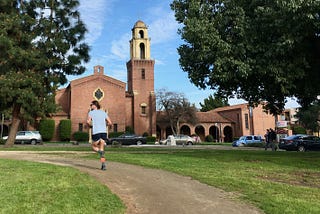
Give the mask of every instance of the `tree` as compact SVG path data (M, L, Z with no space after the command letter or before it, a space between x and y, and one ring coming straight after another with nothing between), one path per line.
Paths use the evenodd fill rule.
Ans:
M198 121L197 120L196 114L197 110L195 106L190 104L190 103L185 97L182 93L171 92L164 89L160 89L159 91L158 89L156 96L158 108L158 110L163 111L164 115L159 115L159 120L165 120L169 122L171 127L172 132L173 134L177 134L181 133L179 128L182 121L187 123L194 124Z
M206 112L212 110L216 108L227 106L229 106L228 101L226 98L224 98L217 96L213 97L213 95L209 95L209 97L204 99L204 103L205 104L199 103L201 107L200 111L202 112Z
M50 113L55 111L54 96L57 87L67 82L66 75L75 75L82 74L85 70L81 63L89 61L89 47L83 41L86 30L84 24L80 19L80 15L77 9L79 4L78 0L35 0L31 1L23 0L5 0L0 2L0 86L1 90L0 97L0 110L12 109L12 122L6 146L13 145L15 136L22 118L35 118L48 115Z
M248 101L251 106L255 106L263 101L267 101L265 108L275 115L280 113L284 108L287 97L297 97L300 104L304 107L310 105L320 93L320 71L320 16L319 11L320 1L305 0L301 1L283 1L273 0L267 1L251 0L247 1L237 0L213 0L209 1L197 0L174 0L170 7L175 11L175 17L182 26L178 33L185 42L178 49L180 57L179 62L183 70L188 73L190 80L199 88L209 87L225 97L237 97Z
M296 116L299 120L299 122L305 129L310 130L314 132L319 132L320 122L320 102L318 101L314 103L309 107L307 108L300 108L296 115Z

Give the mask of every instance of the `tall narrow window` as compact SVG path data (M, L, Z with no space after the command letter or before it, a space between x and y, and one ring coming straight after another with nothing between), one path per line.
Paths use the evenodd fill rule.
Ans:
M112 125L114 126L111 128L113 128L113 132L118 132L118 130L117 126L118 126L116 123Z
M141 106L141 114L145 115L146 113L146 106Z
M238 125L237 126L239 131L240 127L240 114L237 114L237 123Z
M249 115L247 114L245 114L245 128L248 129L249 129Z
M141 72L141 78L144 79L145 79L145 69L142 69Z
M144 32L145 31L141 30L139 32L139 38L144 38Z
M78 131L81 131L79 132L83 131L83 123L79 123Z
M140 59L145 59L145 47L144 43L141 43L140 46Z

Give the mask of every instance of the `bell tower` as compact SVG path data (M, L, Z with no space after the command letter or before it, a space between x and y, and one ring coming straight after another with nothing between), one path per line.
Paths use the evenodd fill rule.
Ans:
M154 87L154 65L155 61L150 58L150 39L148 36L148 31L147 27L143 21L137 21L132 29L132 38L130 41L130 59L127 63L128 96L132 97L131 98L132 114L131 118L133 119L128 123L134 128L136 134L142 134L146 132L150 135L156 136L156 113Z

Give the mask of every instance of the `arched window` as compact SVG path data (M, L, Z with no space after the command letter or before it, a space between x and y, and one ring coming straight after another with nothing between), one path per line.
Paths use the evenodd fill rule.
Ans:
M139 36L140 38L144 38L144 31L142 30L139 31Z
M144 43L141 43L140 46L140 59L145 59L145 47Z
M146 110L147 108L147 104L145 103L141 103L143 104L140 104L141 109L141 113L142 115L146 115L147 114Z

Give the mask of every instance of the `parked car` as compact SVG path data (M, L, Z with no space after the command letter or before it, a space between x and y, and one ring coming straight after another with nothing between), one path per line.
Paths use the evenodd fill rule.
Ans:
M146 137L143 137L135 134L125 133L117 137L111 138L109 139L108 144L112 144L110 145L117 143L123 145L139 145L146 144Z
M281 149L295 151L299 151L303 152L307 150L320 150L320 138L316 136L310 135L304 135L298 134L300 135L292 135L282 139L280 139L279 148Z
M195 144L196 140L193 138L187 135L179 134L181 135L169 135L168 138L160 141L160 144L167 145L169 140L170 140L171 137L173 137L176 143L176 145L191 145Z
M19 143L23 144L25 143L29 143L33 145L34 145L38 143L42 143L42 137L39 131L18 131L16 135L15 142L15 143ZM8 136L4 136L3 139L3 140L7 140Z
M246 136L242 136L237 140L233 142L232 146L236 147L243 146L253 143L263 143L264 141L262 137L263 136L257 135L248 135Z

